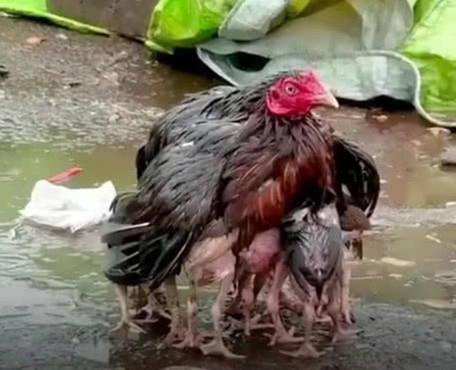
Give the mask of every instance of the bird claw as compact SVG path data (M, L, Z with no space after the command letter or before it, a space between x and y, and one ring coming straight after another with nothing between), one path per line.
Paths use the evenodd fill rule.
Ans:
M134 332L141 333L146 333L146 331L136 323L133 319L129 318L122 318L118 323L118 324L113 327L110 331L111 333L119 331L121 329L126 326L126 327L130 329Z
M138 317L144 312L146 316L142 319L135 319L136 322L147 323L154 323L160 320L159 319L159 318L154 315L155 314L160 317L164 318L168 320L171 320L171 316L162 309L160 308L151 307L147 305L146 305L137 310L130 310L130 314L133 316Z
M259 323L262 319L264 316L260 314L258 314L251 319L249 324L245 323L244 329L244 333L246 336L250 336L252 330L259 330L275 328L273 324Z
M158 349L162 349L164 348L173 346L173 343L180 340L183 341L185 340L185 336L183 333L183 329L181 328L177 328L172 330L166 335L166 336L162 342L157 346Z
M358 332L354 330L344 330L340 328L336 330L335 330L332 336L331 343L333 344L347 339L353 335L354 335Z
M324 353L322 352L318 352L312 344L308 343L307 344L303 344L298 350L294 351L279 351L283 354L288 356L297 358L297 357L318 358Z
M294 328L295 327L291 328L289 332L285 331L281 332L277 332L277 331L273 334L265 333L265 337L266 335L270 339L269 346L273 346L277 344L289 344L302 343L305 339L301 337L294 337Z
M351 310L347 310L347 311L343 313L343 319L346 324L350 325L357 322L356 321L354 314Z
M231 359L242 359L246 357L244 356L235 354L228 350L222 340L223 339L219 339L215 338L215 339L210 342L210 343L202 345L199 347L202 352L205 356L209 355L220 356Z
M200 346L201 340L201 336L197 334L191 333L187 331L183 340L180 342L172 345L174 348L182 350L188 348L195 348Z

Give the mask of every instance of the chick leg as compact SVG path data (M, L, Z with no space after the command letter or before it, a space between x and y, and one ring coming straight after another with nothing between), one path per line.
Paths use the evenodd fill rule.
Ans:
M246 336L250 336L251 324L251 312L253 308L254 304L254 296L252 286L252 275L248 274L243 280L240 284L241 293L242 301L242 309L244 320L244 332Z
M328 314L332 321L333 326L332 331L332 342L334 343L343 338L345 334L346 334L341 325L341 306L340 297L344 298L344 293L342 292L343 288L337 281L334 286L334 290L330 295L328 304L327 309Z
M223 334L221 325L222 311L227 299L230 288L234 277L234 273L231 273L226 276L222 280L219 292L211 310L213 322L215 337L210 343L200 346L200 348L204 355L216 355L223 356L227 358L234 358L238 359L240 358L244 358L244 356L234 354L227 349L223 341Z
M183 341L173 346L179 349L198 347L200 339L197 332L198 316L198 305L197 288L195 280L190 280L190 295L187 301L187 330L184 337Z
M303 341L303 338L295 337L284 328L280 315L279 306L279 297L282 286L288 274L288 270L283 260L277 263L274 273L273 281L267 300L267 308L272 320L275 329L275 333L271 337L270 345L290 343L298 343Z
M306 357L317 358L321 355L310 342L311 337L312 327L316 317L315 307L309 302L305 302L303 311L304 329L305 333L304 342L298 350L293 352L289 352L281 351L283 354L294 357Z
M174 274L165 280L165 286L167 302L171 315L170 331L166 337L164 341L164 345L169 345L173 343L176 339L182 338L183 326L181 314L176 283Z
M344 259L342 267L342 275L339 280L340 288L340 309L346 323L350 325L354 322L354 319L351 310L349 301L351 270L349 261L345 260Z
M266 313L260 313L251 318L250 314L254 306L256 300L259 293L263 287L269 276L269 273L259 273L255 275L253 281L253 292L251 288L246 295L245 300L248 306L246 308L246 312L244 313L244 317L246 321L245 332L246 335L250 335L250 330L257 330L274 328L274 325L270 323L259 323L265 316L270 316Z
M110 331L112 332L119 331L122 327L126 326L130 328L134 331L142 333L145 333L145 330L135 323L132 317L128 308L128 295L127 286L123 285L116 285L115 287L117 296L119 303L121 313L121 317L119 323Z

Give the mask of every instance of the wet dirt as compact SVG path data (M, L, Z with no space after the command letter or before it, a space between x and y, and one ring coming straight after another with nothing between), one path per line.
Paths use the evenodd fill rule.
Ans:
M84 171L68 185L75 187L92 187L111 179L119 192L134 187L134 152L145 138L151 124L165 109L178 102L184 95L219 83L213 78L182 71L159 62L141 45L121 39L79 34L34 22L0 17L0 62L10 73L0 80L0 261L0 369L159 369L174 365L194 366L207 369L301 368L318 369L454 369L456 338L456 207L450 202L456 202L456 172L439 167L439 157L447 143L454 140L444 134L434 135L414 112L403 110L392 112L379 109L346 107L336 111L320 111L336 128L360 143L375 156L381 172L383 188L379 206L373 218L374 230L364 238L364 260L354 265L352 287L358 333L339 346L327 347L328 353L319 360L293 360L266 346L268 341L259 333L248 339L240 336L233 340L234 350L248 356L244 361L229 361L204 357L195 351L157 350L156 346L166 332L166 327L151 327L151 334L138 336L124 333L108 336L108 330L118 317L113 289L103 276L104 252L96 230L71 235L24 225L13 229L18 212L27 202L34 183L73 165L81 166ZM202 293L201 322L208 326L211 289ZM31 37L43 38L42 42L32 45L26 42Z

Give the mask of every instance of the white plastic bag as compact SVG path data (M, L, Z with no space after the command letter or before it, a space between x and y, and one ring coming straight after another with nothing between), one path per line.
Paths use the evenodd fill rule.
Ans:
M97 188L89 189L72 189L62 186L56 185L44 180L40 180L35 185L32 192L30 201L23 210L19 211L24 218L37 224L59 229L68 229L73 233L79 230L91 227L100 223L108 218L110 214L109 208L116 194L115 188L111 181L106 182Z

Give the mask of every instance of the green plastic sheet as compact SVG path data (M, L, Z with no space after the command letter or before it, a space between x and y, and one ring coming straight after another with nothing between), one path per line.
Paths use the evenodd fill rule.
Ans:
M198 55L211 69L232 84L241 85L254 82L271 74L284 70L314 68L335 88L339 97L361 101L384 95L411 102L423 117L430 122L440 126L456 127L456 121L452 120L451 113L456 112L456 72L455 57L456 45L453 40L456 35L456 0L313 0L304 5L297 17L284 23L277 28L272 26L263 31L264 37L247 37L258 20L267 25L268 11L272 20L278 17L277 11L284 11L283 0L270 0L267 7L261 7L262 0L239 0L242 5L238 4L229 15L221 28L224 35L240 35L245 33L241 41L239 37L219 37L198 45ZM258 10L249 20L248 14L240 12L256 6ZM444 111L449 117L434 114L438 111ZM274 11L269 10L275 5Z
M47 10L46 0L0 0L0 11L4 11L13 14L21 15L30 17L43 18L47 19L52 22L61 26L81 32L89 33L110 34L107 30L94 26L82 23L50 13Z
M175 47L192 47L199 43L208 39L217 34L218 29L237 0L160 0L153 12L147 36L148 41L146 45L158 51L165 51L171 53Z
M412 32L400 51L413 61L419 68L422 80L421 100L425 108L432 111L447 113L456 113L456 0L445 1L439 0L420 0L415 8L415 25Z

